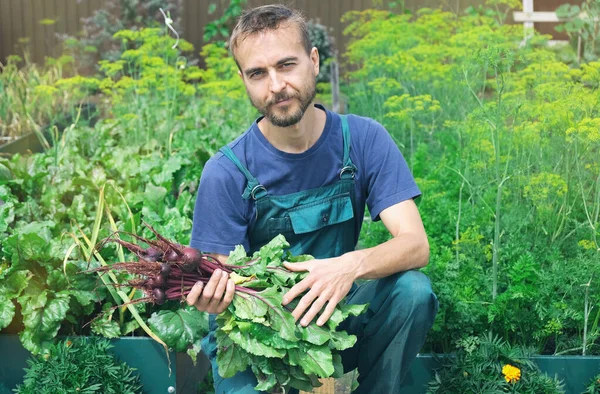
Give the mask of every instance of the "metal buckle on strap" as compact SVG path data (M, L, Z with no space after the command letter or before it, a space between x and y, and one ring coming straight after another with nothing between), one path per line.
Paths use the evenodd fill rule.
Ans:
M340 179L344 179L343 178L344 173L349 172L351 175L351 179L354 179L355 175L355 170L354 166L345 166L341 169L340 174Z
M251 194L252 199L256 200L256 193L262 189L262 190L266 192L267 191L265 187L264 186L259 184L259 185L254 186L251 191L250 196Z

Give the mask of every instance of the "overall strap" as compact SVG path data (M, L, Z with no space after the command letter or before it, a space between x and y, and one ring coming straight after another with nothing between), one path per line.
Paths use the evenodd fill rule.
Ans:
M247 199L251 198L256 200L267 195L267 191L265 187L258 182L258 181L239 160L230 147L226 145L220 149L220 152L235 164L238 169L243 173L247 180L247 185L242 195L243 199Z
M343 144L343 167L340 171L340 179L353 179L357 170L357 168L353 163L350 158L351 143L351 139L347 116L348 115L340 115L342 124Z

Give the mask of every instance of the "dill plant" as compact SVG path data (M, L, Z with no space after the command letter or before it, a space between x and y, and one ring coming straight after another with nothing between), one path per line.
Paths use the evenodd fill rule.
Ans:
M114 61L119 59L124 50L119 39L113 35L121 30L133 30L138 31L143 27L158 27L162 19L160 9L162 8L171 15L174 27L177 31L182 32L181 14L183 0L107 0L102 2L100 7L94 11L92 15L86 18L82 18L82 27L78 38L64 34L59 36L63 42L65 50L75 57L78 69L85 74L89 73L89 68L97 68L100 60Z
M0 145L14 138L19 137L31 132L37 132L39 138L45 142L44 146L48 148L48 134L42 134L54 125L64 123L66 119L73 116L76 112L76 106L80 98L72 94L59 94L59 90L54 86L57 81L73 74L74 60L71 56L65 55L55 58L47 58L44 65L33 64L28 51L25 51L24 57L14 55L9 56L5 64L0 63L0 94L3 98L0 102L0 138Z
M585 293L592 306L600 300L600 289L595 280L600 270L590 262L597 258L600 223L600 181L597 154L600 147L600 136L597 125L600 117L599 62L591 62L575 68L563 63L546 44L548 37L535 35L523 43L522 27L502 24L506 11L495 6L512 2L488 1L482 8L459 14L423 8L411 15L372 10L347 13L343 20L349 23L345 33L351 40L345 57L348 70L345 91L351 112L375 118L388 129L407 159L424 196L418 202L431 244L431 263L425 269L443 306L428 339L428 349L449 352L459 338L493 330L509 342L532 344L540 354L582 349L598 339L597 325L583 339ZM596 321L596 311L592 311L589 321ZM581 288L590 282L589 292ZM364 236L374 232L366 228Z

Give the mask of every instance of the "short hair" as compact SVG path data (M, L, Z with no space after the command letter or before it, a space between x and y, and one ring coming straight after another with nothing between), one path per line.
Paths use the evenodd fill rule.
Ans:
M234 51L243 40L252 35L260 32L278 29L282 24L294 24L298 27L303 46L307 54L311 54L312 44L309 35L307 22L303 15L298 11L280 4L273 4L256 7L243 12L232 32L229 42L229 49L237 63Z

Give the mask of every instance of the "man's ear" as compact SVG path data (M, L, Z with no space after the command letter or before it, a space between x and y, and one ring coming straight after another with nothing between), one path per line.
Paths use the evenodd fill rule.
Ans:
M243 75L241 71L241 70L238 69L238 74L241 79L244 80Z
M320 68L319 67L319 55L317 47L313 47L310 54L310 58L313 64L313 68L315 75L315 77L319 75Z

